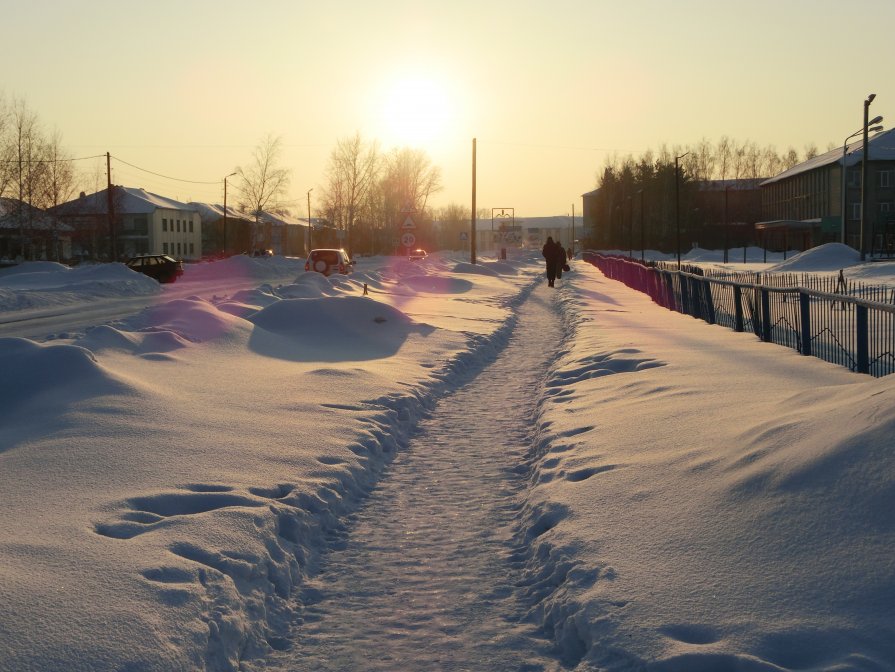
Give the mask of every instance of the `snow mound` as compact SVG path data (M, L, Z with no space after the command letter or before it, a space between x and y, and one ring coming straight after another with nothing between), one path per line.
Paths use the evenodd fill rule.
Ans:
M71 271L71 268L61 263L48 261L28 261L9 267L0 269L0 278L5 278L14 275L34 273L46 273L55 272L62 273Z
M0 370L3 374L0 378L0 417L11 414L26 406L36 405L40 408L57 408L66 405L77 399L85 398L105 393L122 392L122 385L98 364L93 354L81 346L60 344L44 345L22 338L0 338Z
M198 264L185 264L184 280L212 279L226 277L241 277L261 280L296 273L303 269L304 261L299 259L279 256L269 257L252 257L245 255L235 255L226 259Z
M262 354L297 361L356 361L382 358L394 354L412 331L420 331L420 326L398 309L366 297L347 296L307 299L287 299L267 307L247 319L261 329L252 333L251 347ZM277 339L267 338L273 334Z
M101 325L92 329L82 337L76 341L76 344L96 353L108 350L118 350L137 354L156 353L163 353L186 347L189 342L169 331L147 332L125 332L107 325Z
M243 304L247 304L251 306L263 307L281 300L269 292L256 287L256 289L244 290L236 292L230 297L230 301Z
M860 263L860 252L842 243L827 243L800 253L770 268L770 272L800 272L804 271L825 272L840 270Z
M491 270L500 275L518 275L518 270L515 266L505 262L497 261L486 261L482 262L482 266Z
M404 277L400 280L400 284L411 288L416 291L441 294L459 294L467 292L472 289L473 285L470 281L464 279L447 277L433 274L434 275L413 275Z
M135 330L162 331L170 331L189 341L202 342L222 336L239 328L242 320L218 309L209 302L199 299L179 299L148 308L136 319Z
M451 269L456 273L461 273L481 275L497 277L501 274L489 267L478 264L473 264L466 262L459 262Z

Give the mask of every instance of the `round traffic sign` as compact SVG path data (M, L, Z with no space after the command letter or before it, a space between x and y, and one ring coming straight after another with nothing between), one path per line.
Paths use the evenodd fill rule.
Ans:
M414 233L407 232L402 235L401 240L403 247L412 247L415 243L416 239Z

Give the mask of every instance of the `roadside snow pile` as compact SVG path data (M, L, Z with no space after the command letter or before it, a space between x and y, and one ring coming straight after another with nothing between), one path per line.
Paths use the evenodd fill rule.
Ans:
M892 670L895 659L895 586L890 550L895 546L895 461L890 442L895 430L895 377L877 380L758 341L754 336L721 330L653 305L648 298L582 265L561 289L563 309L576 332L549 379L541 418L542 436L534 459L533 488L526 511L533 562L529 592L535 603L532 613L560 645L570 665L589 669L688 672L695 670Z
M275 651L287 647L303 576L316 568L327 541L371 489L408 434L434 401L505 339L514 301L531 285L531 274L508 280L477 277L459 310L451 294L402 297L386 274L376 297L362 297L358 283L301 275L299 281L318 293L308 298L284 299L270 286L235 297L185 298L157 304L126 320L90 330L75 342L42 346L22 338L0 341L0 409L4 409L0 440L0 670L65 670L74 672L254 669Z
M800 272L804 271L817 272L833 272L853 266L860 263L860 252L846 245L839 243L828 243L807 250L769 268L768 272Z
M121 263L79 266L71 268L54 262L26 262L17 266L0 271L0 310L20 310L71 304L85 299L155 295L160 292L160 286L155 280L131 270Z
M246 255L235 255L225 259L191 264L184 264L184 273L183 280L208 280L223 277L240 277L248 279L261 280L272 279L299 273L304 271L305 259L279 256L263 257L253 257Z

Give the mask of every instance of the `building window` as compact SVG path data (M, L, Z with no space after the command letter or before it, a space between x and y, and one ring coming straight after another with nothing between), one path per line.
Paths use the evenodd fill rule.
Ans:
M879 172L879 186L882 188L890 188L893 184L893 170L885 170Z
M191 257L194 253L194 243L189 243L189 253Z
M190 220L189 223L189 233L193 233L194 231L194 225L192 220Z
M178 257L181 256L182 252L181 251L181 243L177 243L177 253Z
M166 242L165 241L162 245L162 250L163 254L168 254L168 243Z
M176 220L176 232L178 232L179 233L181 229L180 228L181 221L179 220L180 219Z
M167 220L166 218L162 218L162 230L163 232L167 232L168 229Z
M857 221L861 219L861 202L856 202L851 204L851 221Z
M856 168L851 168L848 173L848 186L854 188L861 187L861 173L860 169Z
M880 201L880 213L888 213L892 212L892 208L893 204L891 201Z

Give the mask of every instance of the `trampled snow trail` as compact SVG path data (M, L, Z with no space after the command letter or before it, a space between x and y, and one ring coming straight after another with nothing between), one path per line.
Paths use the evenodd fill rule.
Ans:
M477 377L441 400L349 525L344 542L330 552L321 571L304 592L306 605L294 648L280 658L283 669L295 671L534 670L559 669L550 644L532 625L518 622L523 609L514 587L522 572L518 559L514 561L512 535L525 479L520 466L531 444L535 406L548 364L562 340L562 327L552 302L554 290L539 286L517 310L517 324L505 349Z

